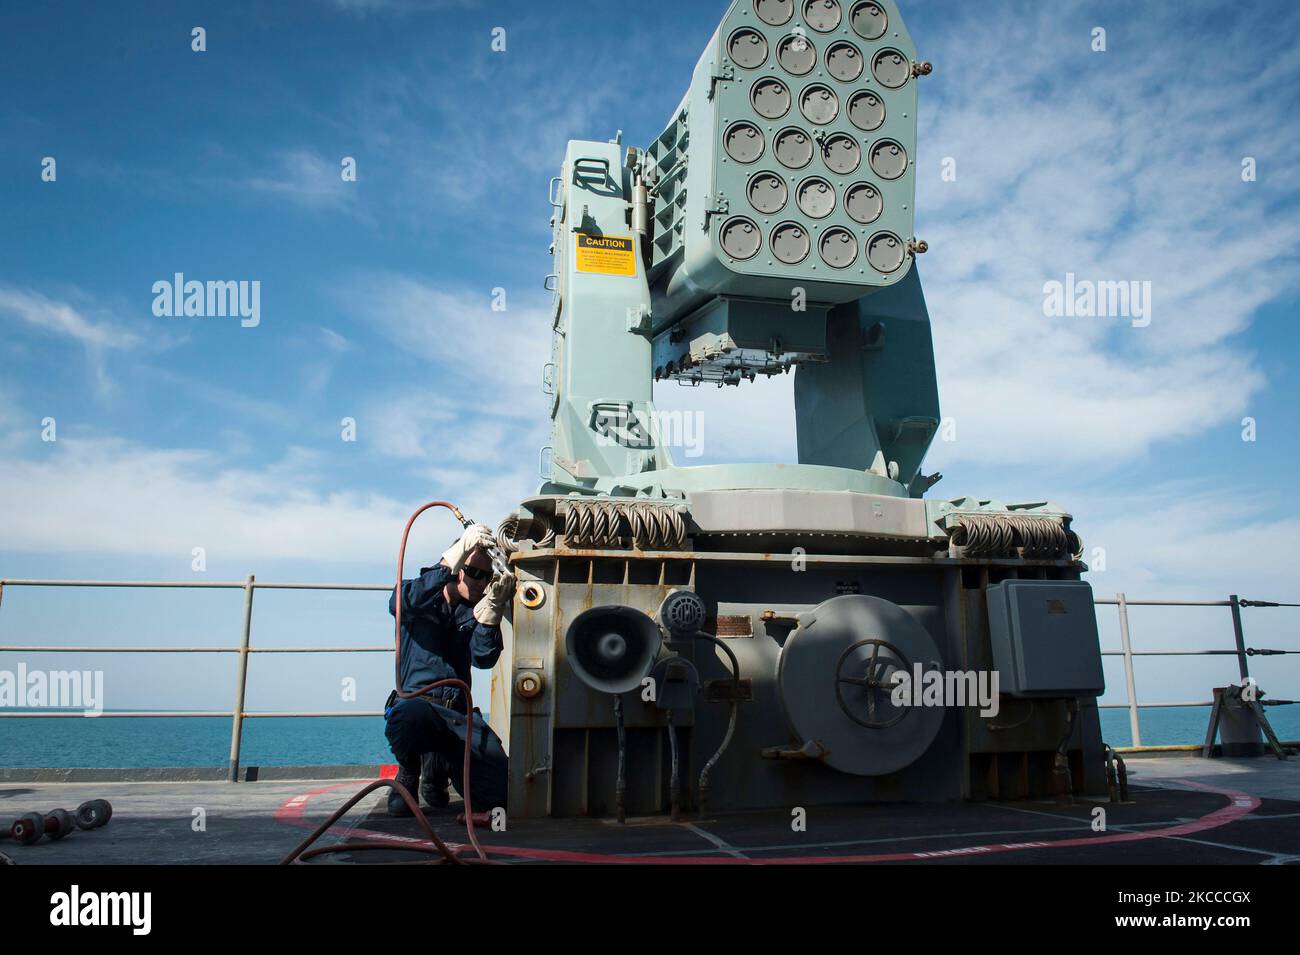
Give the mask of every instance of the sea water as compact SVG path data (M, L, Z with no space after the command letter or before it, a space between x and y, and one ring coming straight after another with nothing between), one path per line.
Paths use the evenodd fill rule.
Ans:
M138 768L151 767L225 767L228 763L232 723L228 718L206 717L113 718L110 710L95 718L6 718L0 721L0 767ZM377 764L394 762L384 737L384 721L379 717L291 717L245 719L240 757L242 766ZM1143 745L1200 744L1205 738L1209 707L1139 708ZM1128 710L1108 709L1100 712L1104 739L1113 746L1131 746ZM1269 707L1267 714L1280 740L1300 740L1300 706Z

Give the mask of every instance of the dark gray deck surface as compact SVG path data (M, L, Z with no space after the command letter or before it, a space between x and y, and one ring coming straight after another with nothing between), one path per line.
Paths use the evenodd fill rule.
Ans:
M527 864L550 862L725 862L824 861L1037 864L1288 864L1300 862L1300 760L1205 760L1194 757L1129 758L1133 804L1107 805L1107 832L1092 831L1092 802L1062 809L1049 802L877 806L809 809L806 832L791 832L789 812L717 814L670 823L666 818L634 819L622 826L606 820L510 820L507 832L480 831L480 840L495 860ZM107 827L29 846L0 841L0 849L20 864L204 864L277 862L330 813L363 787L364 779L235 783L212 782L0 783L0 820L60 806L72 810L84 799L103 797L114 803L114 817ZM322 842L380 837L396 845L419 838L415 821L389 819L381 808L387 789L370 795ZM455 823L453 811L430 815L438 834L448 842L465 843L464 827ZM382 862L413 856L385 851L332 857L335 861ZM193 829L201 808L207 831Z

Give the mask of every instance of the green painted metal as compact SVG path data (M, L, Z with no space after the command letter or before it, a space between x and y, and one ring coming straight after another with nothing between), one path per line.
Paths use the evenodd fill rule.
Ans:
M838 25L827 32L825 16L808 20L802 2L774 12L766 23L752 0L734 0L699 59L688 90L663 133L647 151L660 178L651 278L656 332L720 293L790 301L792 286L803 287L810 302L848 302L872 290L901 281L912 263L905 244L913 238L917 91L910 71L917 52L893 0L878 0L889 24L881 37L866 40L854 27L853 3L836 4ZM798 225L810 239L808 255L798 263L785 263L773 253L773 231L784 222ZM750 258L728 253L723 241L727 225L743 218L758 227L763 243ZM884 205L878 217L867 223L854 220L846 206L846 195L856 183L872 187ZM781 209L763 212L750 200L749 186L761 175L778 176L787 194ZM818 252L819 242L835 229L852 236L853 263L844 268L831 267ZM812 178L833 188L832 211L816 218L799 206L800 187ZM902 244L897 266L888 272L869 264L866 245L878 234L888 234ZM832 48L854 50L862 75L849 82L831 72ZM874 75L873 60L898 53L901 86L888 88ZM779 83L790 103L783 113L756 105L755 98L772 82ZM852 120L876 109L849 110L859 94L879 103L884 119L872 130ZM837 142L847 141L859 154L851 170L841 162ZM780 156L803 152L795 169ZM792 59L810 64L806 72L791 71ZM874 151L881 150L877 163L890 179L871 166ZM902 151L891 155L891 142Z
M554 250L557 277L553 325L552 480L594 489L596 479L673 465L667 449L642 442L621 443L605 438L620 419L653 420L650 340L636 331L650 307L639 237L632 232L627 221L630 173L622 163L619 144L570 141L564 161L554 223ZM617 259L616 265L631 260L632 275L580 270L576 252L581 235L630 240L634 253Z
M911 489L918 498L927 486L919 476L922 460L939 425L939 404L930 325L917 271L913 268L900 284L831 311L828 320L828 362L801 364L794 382L799 461L860 470L884 464L885 473Z
M677 492L689 493L710 490L781 489L804 490L844 490L899 497L903 492L898 483L872 473L818 465L763 463L759 464L728 464L687 467L671 467L638 475L602 478L591 482L591 491L617 497L672 497ZM580 489L576 484L568 488L553 482L539 493L551 494Z
M775 487L862 491L891 496L921 495L920 463L938 426L938 402L928 316L913 261L916 134L915 48L893 0L829 3L734 0L697 62L690 86L663 133L644 151L612 143L570 142L554 199L555 285L551 465L539 492L661 496L718 488ZM655 430L652 381L668 379L728 384L795 369L799 466L677 467ZM581 258L594 240L621 248L595 264ZM778 252L797 247L791 236L801 235L809 248L801 261L782 261ZM789 130L808 148L806 162L783 149ZM881 263L871 243L884 234L897 261ZM834 249L847 249L853 263L833 268ZM864 189L880 204L848 205ZM837 142L859 153L849 169Z
M1047 517L1067 517L1072 516L1061 505L1048 501L1007 504L999 500L963 497L947 500L925 500L927 520L939 530L946 528L949 521L965 514L1004 514L1011 513Z

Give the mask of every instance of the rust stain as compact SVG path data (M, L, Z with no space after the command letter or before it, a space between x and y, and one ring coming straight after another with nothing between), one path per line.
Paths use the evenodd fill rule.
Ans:
M747 614L742 615L721 615L716 618L714 630L715 635L719 637L753 637L752 618Z

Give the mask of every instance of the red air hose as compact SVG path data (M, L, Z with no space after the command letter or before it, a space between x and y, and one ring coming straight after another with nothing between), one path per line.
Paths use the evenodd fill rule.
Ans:
M394 604L395 626L395 683L397 696L402 699L416 698L438 686L455 686L465 694L467 726L462 771L464 814L469 842L477 854L478 859L467 859L451 849L434 833L416 799L405 787L391 780L377 780L368 785L334 813L284 859L281 864L304 862L308 859L335 852L397 848L393 844L377 841L355 841L314 849L308 848L368 793L385 786L394 789L404 800L433 846L410 847L415 850L439 855L435 863L490 862L475 833L470 790L470 775L473 729L473 709L471 688L463 681L452 678L435 681L414 691L402 691L400 665L401 643L402 588L406 547L411 529L417 518L428 509L438 506L448 508L462 525L466 523L463 513L452 503L445 501L431 501L418 508L408 520L402 534L398 558Z

